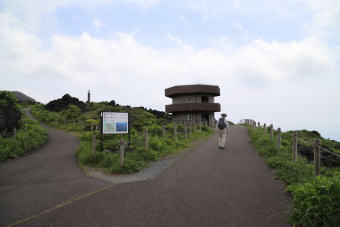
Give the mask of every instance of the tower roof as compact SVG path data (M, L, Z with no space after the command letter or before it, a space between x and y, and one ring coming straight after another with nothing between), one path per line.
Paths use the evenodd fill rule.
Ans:
M176 95L185 94L206 94L216 96L220 96L220 89L218 86L212 85L194 84L196 85L181 85L175 86L165 89L165 96L170 97L170 98Z

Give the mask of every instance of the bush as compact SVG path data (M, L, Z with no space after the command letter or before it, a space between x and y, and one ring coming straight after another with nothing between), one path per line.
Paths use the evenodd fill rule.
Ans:
M58 112L62 111L68 108L69 105L74 105L78 107L82 110L85 110L86 106L86 104L78 99L74 97L72 97L68 94L66 94L60 99L54 100L49 102L46 106L46 109L51 111Z
M275 173L277 178L282 180L289 185L287 190L293 198L290 210L290 223L294 226L340 226L340 170L328 168L321 168L321 172L326 176L320 176L314 179L313 174L314 165L307 163L306 157L313 158L308 156L304 157L298 156L297 162L292 162L291 146L292 132L282 133L282 144L281 151L278 151L276 143L268 138L261 135L256 130L249 128L248 131L252 142L254 146L258 151L260 155L264 157L265 161L270 167L275 168ZM311 140L310 136L321 136L315 131L311 131L303 130L299 133L299 137L304 137L304 140ZM300 154L304 154L306 149L311 154L312 147L299 146L299 150Z
M299 226L340 226L340 177L327 178L329 177L318 176L317 178L309 182L302 184L293 185L289 186L288 190L293 196L292 204L290 212L291 214L290 221L292 225Z
M22 129L19 129L14 137L8 138L4 138L0 137L0 161L4 161L9 158L17 158L18 156L25 155L26 153L34 151L42 145L47 141L47 130L41 127L37 122L24 117L21 122L22 126L23 124Z
M210 134L212 130L208 128L204 132L197 131L190 136L189 139L183 139L181 136L176 142L169 133L166 138L160 137L158 131L161 127L158 125L151 125L149 129L149 151L145 152L144 141L144 137L139 135L135 129L132 129L131 134L132 143L131 146L132 150L125 153L124 165L120 167L120 157L118 152L114 153L108 152L98 152L94 155L91 151L91 135L96 134L98 139L99 133L97 132L85 132L81 133L80 137L82 145L77 151L78 159L81 164L101 168L110 173L131 173L136 172L142 169L150 162L157 160L166 155L173 153L178 149L186 147L194 140ZM105 140L110 142L110 144L104 143L103 147L106 151L113 147L112 151L118 151L118 142L121 137L126 137L126 135L105 135ZM97 141L97 146L96 150L98 151L99 141ZM151 133L150 128L154 131L157 133ZM172 127L171 123L168 127Z
M7 91L0 91L0 133L8 133L13 132L14 128L19 128L19 122L21 118L21 113L18 107L17 106L17 101L13 94L11 92Z

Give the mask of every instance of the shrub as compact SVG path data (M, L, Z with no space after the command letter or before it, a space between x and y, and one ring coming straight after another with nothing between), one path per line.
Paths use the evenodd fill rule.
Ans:
M37 122L24 117L21 122L22 128L18 130L16 136L9 138L4 138L0 137L0 161L3 161L9 158L16 158L27 153L35 150L45 143L47 139L47 130L41 127Z
M255 130L249 128L248 131L252 142L254 146L258 151L260 155L264 157L265 161L270 167L275 168L275 173L277 178L282 180L289 185L287 190L293 198L290 210L290 223L294 226L340 226L340 170L328 168L321 168L321 172L326 176L320 176L314 179L313 174L313 164L308 164L305 157L298 156L296 163L292 161L291 146L292 132L282 133L282 146L280 152L276 147L276 141L274 142L260 134ZM321 136L315 131L311 131L303 130L299 132L299 137L304 137L304 140L311 140L310 136ZM312 147L299 146L299 151L302 155L304 150L312 151ZM307 158L313 158L312 156Z
M19 122L21 118L21 113L18 107L17 106L17 101L13 94L11 92L7 91L0 91L0 133L2 132L6 133L13 132L14 128L19 128Z
M84 110L86 107L85 103L74 97L72 97L68 94L66 94L60 99L54 100L49 102L46 106L46 109L51 111L58 112L62 111L68 108L69 105L74 105L78 107L82 110Z
M340 226L340 178L336 176L336 177L331 178L319 176L312 180L312 181L301 184L293 185L289 186L288 190L293 196L292 204L290 212L291 214L290 221L292 225L301 226Z

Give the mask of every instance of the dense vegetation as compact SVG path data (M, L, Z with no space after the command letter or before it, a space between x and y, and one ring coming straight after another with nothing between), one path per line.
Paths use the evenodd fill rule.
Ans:
M15 158L19 156L27 154L27 153L35 150L47 141L47 131L40 126L38 122L29 119L21 113L16 99L11 92L4 91L0 91L0 157L0 162L5 160L9 158Z
M50 111L59 112L64 110L68 108L69 105L73 105L76 106L82 110L85 110L86 106L84 102L80 101L78 98L72 97L68 94L66 94L60 99L54 100L47 103L46 108L46 109Z
M150 162L175 152L182 148L188 147L195 140L211 134L212 130L204 125L201 130L194 130L192 127L192 133L185 139L183 125L178 125L178 140L174 140L174 126L169 120L169 115L160 111L156 111L157 115L150 113L152 110L147 110L142 107L135 107L117 105L116 102L108 102L92 103L87 105L83 110L72 104L67 105L60 112L54 112L50 111L42 104L36 105L31 109L36 118L52 126L72 131L77 133L81 142L81 146L77 150L76 154L81 165L89 166L103 169L105 172L114 173L129 173L138 171L144 167ZM103 152L99 152L100 146L99 140L100 136L99 131L100 118L99 115L101 111L112 112L129 112L131 116L131 142L130 146L126 145L125 160L123 167L120 164L119 151L119 144L120 138L124 138L125 143L128 141L127 135L103 135ZM145 151L144 136L144 132L147 127L149 131L149 150ZM96 135L97 141L95 154L91 150L91 140L93 135ZM162 125L166 125L166 138L162 137Z
M277 140L270 140L269 132L265 138L263 130L248 128L251 140L260 155L264 157L265 161L270 167L274 168L277 178L283 181L288 185L287 190L292 197L292 202L290 212L290 223L295 226L340 226L340 167L330 167L321 166L321 176L314 177L313 172L314 167L305 156L299 155L296 162L292 162L292 140L293 132L282 133L282 146L280 150L277 149ZM338 142L324 139L315 131L302 130L297 132L300 139L299 150L301 154L301 148L312 142L316 138L320 138L322 146L325 146L335 152L338 152ZM277 136L277 132L274 132L275 137Z
M19 122L21 118L21 113L17 104L17 101L15 97L11 92L5 91L0 91L0 134L9 133L13 132L15 128L19 128Z

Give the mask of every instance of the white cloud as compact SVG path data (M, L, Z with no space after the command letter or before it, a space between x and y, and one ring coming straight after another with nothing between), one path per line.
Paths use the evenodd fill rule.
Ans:
M236 46L226 38L217 41L209 47L199 49L168 33L165 37L176 45L171 48L155 48L143 44L130 34L118 33L111 39L102 39L96 38L85 32L79 36L70 37L65 35L55 34L50 37L50 44L48 48L44 47L41 40L34 31L27 28L25 23L9 10L2 10L0 15L0 79L2 88L26 91L38 100L43 97L45 102L58 97L69 91L76 92L75 96L86 95L87 89L91 89L96 100L106 100L115 99L118 103L162 109L169 100L163 96L165 88L176 84L197 83L219 84L223 95L220 99L222 110L229 113L233 120L238 120L244 117L254 117L262 121L270 121L283 127L290 126L285 117L293 118L294 112L299 111L293 121L298 128L313 123L319 115L325 118L330 117L326 126L319 123L319 128L325 127L336 120L340 111L333 99L340 94L336 87L319 86L325 78L332 78L333 85L340 80L333 77L338 72L339 52L332 50L324 40L312 35L299 41L283 42L268 42L261 39L254 40L243 46ZM312 112L315 105L314 100L322 104L322 109L331 111L332 115L319 111ZM309 81L319 82L305 85ZM264 110L269 105L272 109Z
M99 19L95 18L92 20L92 23L95 29L98 29L102 27L103 25L101 21Z
M306 29L310 32L316 34L336 35L339 39L340 23L339 25L340 17L340 1L336 0L295 0L296 2L300 2L305 3L310 10L314 12L313 21L306 26Z
M124 0L127 2L133 3L145 9L148 8L149 8L159 3L161 1L159 0Z
M107 5L111 3L118 3L122 1L116 0L88 0L84 1L80 0L33 0L35 1L27 0L3 0L3 5L4 9L15 11L15 15L20 15L19 19L24 23L26 29L36 31L43 23L47 23L50 27L51 23L57 23L56 17L56 13L58 9L63 8L82 7L87 8L92 8L99 6ZM123 2L135 5L143 9L149 8L157 4L161 0L124 0Z
M3 44L1 48L2 56L0 62L15 71L25 72L29 75L35 75L39 70L46 69L82 83L91 83L99 77L113 83L117 83L117 79L122 78L148 79L156 81L166 81L177 80L183 82L193 80L205 80L212 81L217 79L230 78L249 82L256 81L277 81L295 78L317 76L326 74L332 71L335 66L331 56L333 53L326 43L314 37L306 38L299 42L267 42L260 39L241 47L223 50L218 45L202 49L197 49L168 34L167 38L175 42L177 47L170 49L157 49L141 44L130 35L118 32L115 39L97 39L84 32L80 37L69 37L55 34L51 39L52 45L51 49L45 50L40 49L40 41L38 37L20 28L20 21L8 12L0 13L1 21L0 38Z
M201 14L203 19L207 20L212 17L214 17L233 12L237 12L238 14L243 15L249 14L255 12L263 14L270 14L272 13L278 16L289 17L293 17L297 15L296 10L292 4L292 0L270 0L272 1L264 0L259 0L255 1L251 0L185 0L186 3L190 9Z

